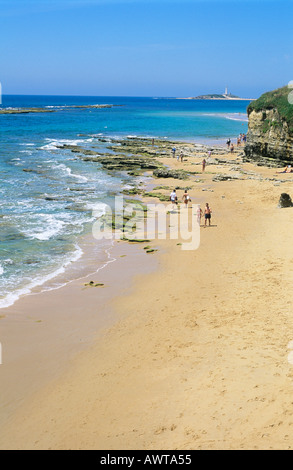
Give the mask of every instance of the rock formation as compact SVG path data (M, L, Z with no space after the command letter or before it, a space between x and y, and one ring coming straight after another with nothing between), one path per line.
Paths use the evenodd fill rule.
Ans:
M290 195L286 193L282 193L279 200L279 207L282 208L292 207L293 205Z
M288 97L291 90L287 86L264 94L257 100L251 103L248 107L249 127L248 125L247 143L244 151L247 158L255 160L268 159L275 160L279 165L281 161L288 162L293 161L293 105L289 103Z

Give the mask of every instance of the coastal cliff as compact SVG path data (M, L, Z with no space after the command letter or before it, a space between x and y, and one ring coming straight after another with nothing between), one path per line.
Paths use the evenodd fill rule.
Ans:
M244 150L247 158L255 160L269 159L271 160L288 162L293 160L293 105L289 103L288 98L290 91L289 86L285 87L263 94L260 98L249 105L247 110L249 119L247 138L247 143Z

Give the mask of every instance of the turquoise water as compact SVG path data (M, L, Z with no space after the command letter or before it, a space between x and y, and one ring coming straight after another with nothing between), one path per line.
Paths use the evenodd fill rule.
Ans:
M110 175L95 163L81 161L71 152L58 149L56 145L69 144L81 145L85 148L93 148L99 153L105 152L105 143L98 141L101 137L120 138L131 136L156 137L178 140L222 143L247 130L246 101L198 101L168 99L109 97L3 96L1 108L46 107L57 111L52 113L0 115L0 181L0 308L9 306L22 294L29 293L34 286L42 285L82 257L80 237L89 230L93 221L93 209L103 212L103 204L109 203L115 192L120 190L131 181L124 175ZM75 105L112 104L116 107L100 109L79 109ZM105 244L101 244L99 250L105 250Z

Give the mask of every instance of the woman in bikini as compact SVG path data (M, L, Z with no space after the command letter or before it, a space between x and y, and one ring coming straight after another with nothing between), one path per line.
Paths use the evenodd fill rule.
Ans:
M192 201L191 200L189 195L187 191L186 189L183 195L183 198L182 198L185 205L185 208L189 207L188 206L188 202Z
M197 221L200 226L201 219L203 214L203 212L199 204L198 203L197 210Z

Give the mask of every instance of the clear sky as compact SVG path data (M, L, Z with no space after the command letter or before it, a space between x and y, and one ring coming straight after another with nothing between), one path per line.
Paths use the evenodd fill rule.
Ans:
M4 94L38 94L114 96L170 96L185 97L205 93L223 92L226 85L232 93L249 98L256 97L265 91L282 86L293 80L293 53L292 0L73 0L0 0L0 79Z

